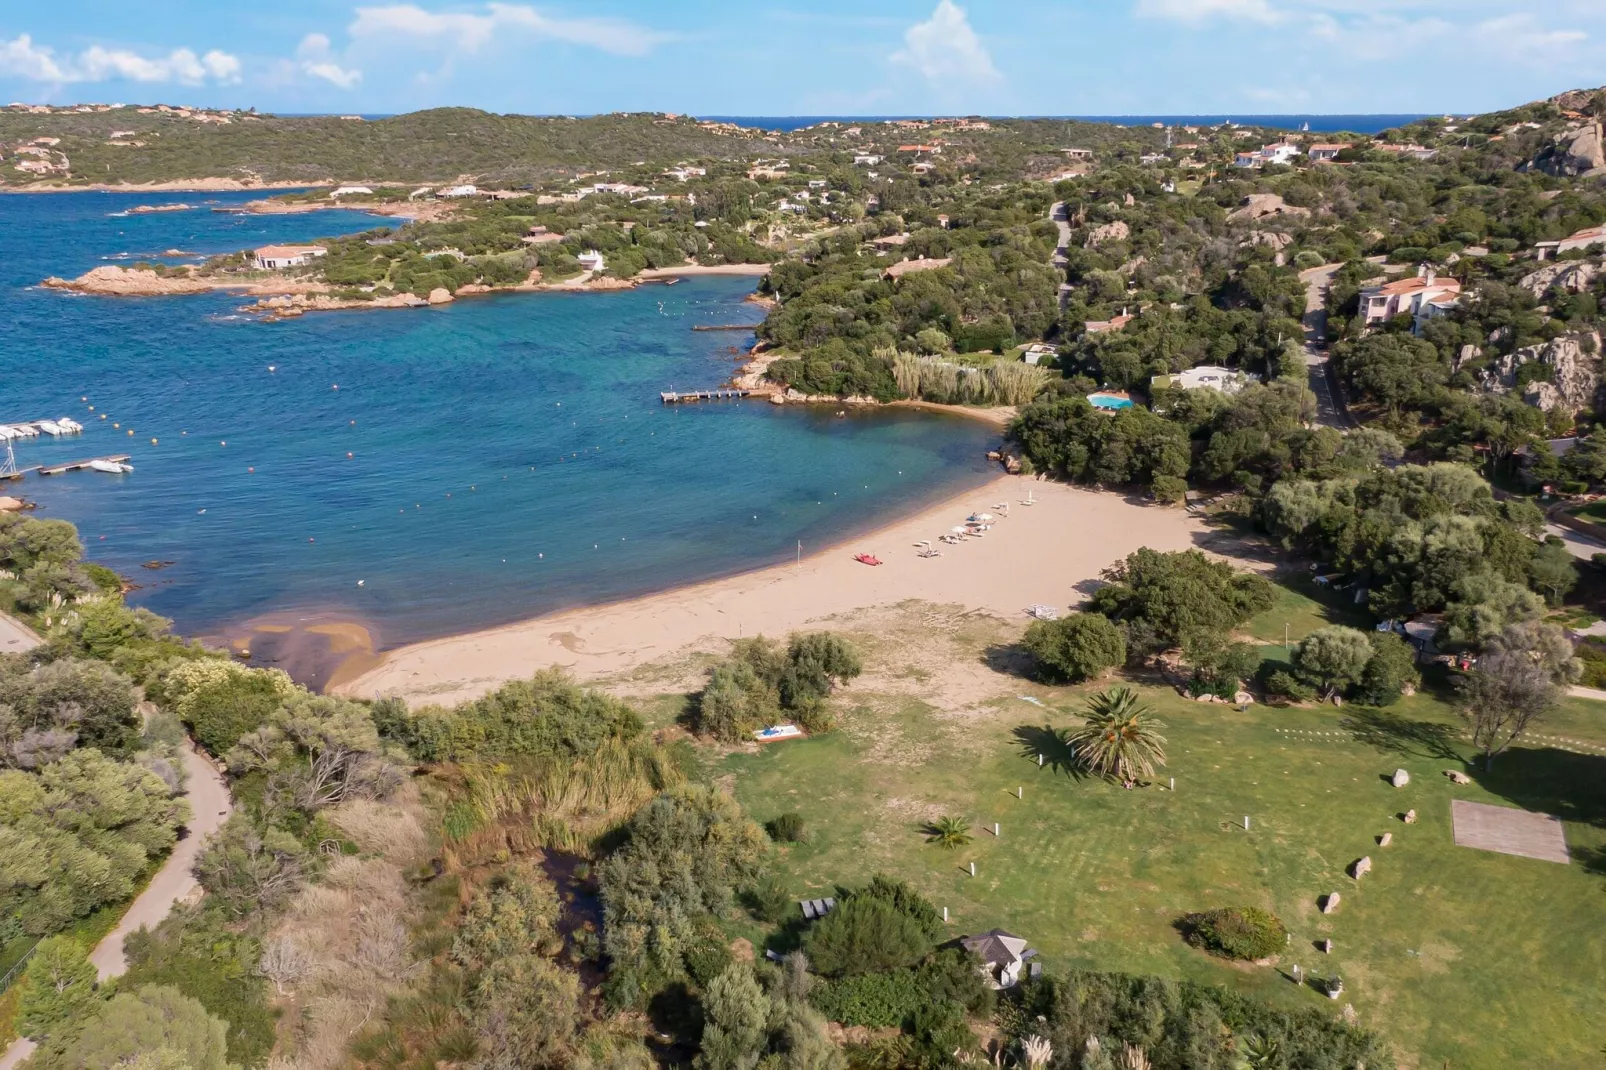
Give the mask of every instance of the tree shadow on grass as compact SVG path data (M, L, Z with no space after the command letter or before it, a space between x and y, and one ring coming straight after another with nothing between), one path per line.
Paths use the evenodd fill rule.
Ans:
M1047 725L1036 726L1024 725L1013 730L1012 735L1024 757L1035 762L1041 755L1044 767L1079 780L1087 778L1089 774L1084 766L1077 759L1074 748L1067 739L1067 733Z
M1460 762L1464 760L1457 746L1457 732L1453 725L1429 721L1416 721L1382 709L1352 707L1349 712L1340 722L1340 727L1351 733L1358 742L1368 744L1384 752L1434 760Z
M1481 761L1468 770L1479 787L1526 810L1553 815L1564 821L1606 828L1606 756L1582 754L1551 747L1527 747L1519 744L1497 757L1490 768L1484 768ZM1606 852L1591 851L1584 862L1593 872L1606 872Z
M1035 678L1037 667L1036 659L1025 647L1018 643L1011 644L994 644L987 647L982 654L982 661L989 669L1004 675L1031 679Z

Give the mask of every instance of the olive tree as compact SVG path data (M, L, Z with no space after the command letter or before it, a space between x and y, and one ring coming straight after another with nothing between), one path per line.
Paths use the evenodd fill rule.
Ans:
M1373 648L1367 634L1356 629L1340 626L1329 626L1313 632L1300 641L1293 653L1293 666L1300 677L1320 691L1324 699L1331 699L1341 695L1360 682L1373 655Z

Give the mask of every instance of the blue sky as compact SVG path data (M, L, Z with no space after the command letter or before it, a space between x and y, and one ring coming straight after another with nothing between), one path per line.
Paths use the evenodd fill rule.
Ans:
M79 0L56 4L0 2L0 99L35 102L114 101L257 107L282 112L391 112L461 104L506 112L577 114L629 109L743 115L984 113L989 114L1390 113L1493 110L1571 88L1606 84L1606 0L1083 0L569 0L478 3L294 0L247 4L224 0Z

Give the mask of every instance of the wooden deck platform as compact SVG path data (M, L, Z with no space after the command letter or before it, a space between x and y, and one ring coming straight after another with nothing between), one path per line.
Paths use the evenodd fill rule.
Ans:
M751 396L754 391L730 388L690 391L664 391L660 393L661 401L665 404L711 400L739 399Z

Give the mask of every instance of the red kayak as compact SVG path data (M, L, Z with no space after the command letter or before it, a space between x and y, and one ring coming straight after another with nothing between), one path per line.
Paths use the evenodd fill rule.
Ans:
M875 566L881 565L882 561L871 554L867 553L855 554L855 560L868 565Z

